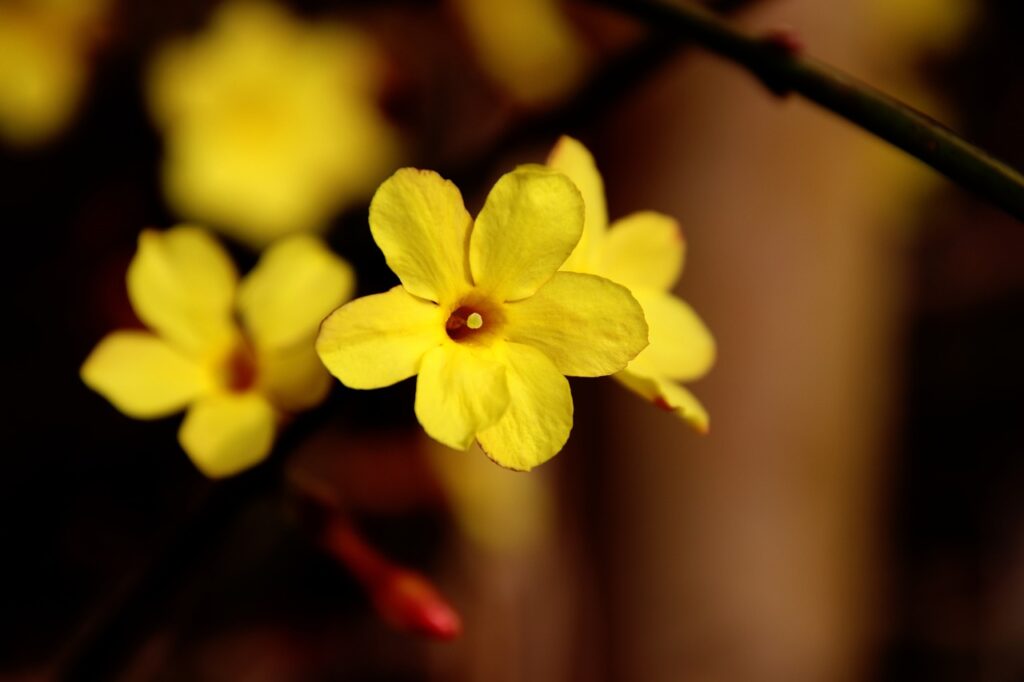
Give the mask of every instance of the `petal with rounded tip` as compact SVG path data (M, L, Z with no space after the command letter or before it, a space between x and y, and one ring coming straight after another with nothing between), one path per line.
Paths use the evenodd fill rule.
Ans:
M264 252L255 268L243 280L238 291L238 311L256 346L262 349L281 349L305 339L312 348L312 341L322 321L336 308L351 297L355 284L354 274L349 264L332 252L321 239L307 235L296 235L277 242Z
M558 272L530 298L505 305L506 322L505 333L509 340L533 346L544 352L554 363L560 373L571 376L603 376L622 370L647 344L647 324L641 306L626 288L598 276L569 272Z
M685 421L700 434L708 434L710 426L708 413L705 408L691 392L677 383L663 377L642 375L626 370L613 376L621 384L663 410L672 412Z
M509 403L509 391L506 379L506 369L493 349L451 342L431 350L424 356L417 381L415 413L429 436L450 447L465 450L471 445L477 433L495 423L504 413Z
M639 288L632 292L643 308L649 328L649 345L635 358L631 361L627 369L643 374L664 376L670 379L684 381L696 379L706 374L713 364L716 356L716 345L713 337L701 319L686 302L673 295L659 291Z
M685 255L685 241L680 227L674 218L651 211L644 211L631 214L613 223L601 244L596 273L609 278L631 289L643 287L666 291L671 290L682 272Z
M252 392L243 394L223 393L206 396L191 406L179 430L179 442L197 467L209 478L220 478L238 473L259 463L269 455L273 444L276 418L273 408L261 395Z
M177 412L211 388L209 378L199 363L151 333L131 330L114 332L106 336L91 353L81 368L81 376L86 385L106 398L121 412L131 417L145 419L163 417Z
M220 351L237 334L232 316L238 274L227 253L209 233L191 226L179 226L163 232L147 229L140 234L137 253L130 263L127 274L128 295L135 312L148 327L180 349L192 355L205 355Z
M452 303L471 285L466 263L466 251L472 220L464 206L461 194L454 184L432 171L404 168L399 170L379 187L370 205L369 222L373 238L407 291L416 296L445 304Z
M506 366L509 395L509 406L503 417L492 426L477 434L481 447L492 460L506 468L527 471L543 463L558 453L567 441L573 422L573 404L568 382L548 357L538 349L523 344L505 343L502 349Z
M469 258L472 277L481 292L499 302L520 300L533 294L559 269L578 242L582 233L584 217L583 202L578 189L564 174L539 166L523 166L501 177L493 187L477 219L470 239Z
M439 306L409 294L399 285L387 292L359 298L342 306L325 320L316 341L316 350L327 369L349 388L365 389L379 388L399 382L416 374L425 353L448 340L444 330L445 320Z
M562 266L562 270L597 274L598 251L607 229L608 220L604 187L602 178L597 168L593 157L584 145L574 138L563 135L554 146L547 160L547 166L564 173L571 179L580 191L585 205L585 220L583 233L579 242L569 257Z

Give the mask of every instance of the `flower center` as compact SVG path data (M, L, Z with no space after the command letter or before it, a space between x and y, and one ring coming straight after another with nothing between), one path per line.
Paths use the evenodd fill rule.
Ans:
M457 341L465 338L473 334L484 327L484 318L479 312L468 306L461 306L452 312L446 323L446 332L450 338Z
M458 341L472 335L479 330L483 328L483 315L467 305L464 305L455 309L444 324L444 330L452 341Z
M227 357L222 367L224 383L229 392L240 393L245 392L256 386L258 371L255 355L246 343L239 343Z
M448 317L445 323L445 330L449 338L456 342L488 347L501 339L506 319L503 306L476 291L470 291L449 309Z

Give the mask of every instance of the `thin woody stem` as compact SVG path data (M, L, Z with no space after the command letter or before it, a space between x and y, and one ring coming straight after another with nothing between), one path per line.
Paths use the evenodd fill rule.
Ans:
M950 179L1024 222L1024 175L963 139L950 129L919 111L831 66L799 53L799 49L782 35L753 36L740 30L714 12L684 0L591 0L627 14L679 39L705 48L746 69L778 96L796 93L913 155Z

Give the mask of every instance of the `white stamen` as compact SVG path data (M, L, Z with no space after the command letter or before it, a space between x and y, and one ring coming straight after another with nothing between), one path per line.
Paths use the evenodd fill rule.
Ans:
M481 315L477 312L473 312L467 317L466 322L466 326L472 330L476 330L481 328L483 324L483 319Z

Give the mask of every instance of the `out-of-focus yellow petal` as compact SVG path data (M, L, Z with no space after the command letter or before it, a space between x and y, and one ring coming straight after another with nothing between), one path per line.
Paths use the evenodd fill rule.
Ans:
M568 382L548 357L538 349L523 344L507 343L502 345L509 395L509 405L504 415L497 423L477 434L481 447L492 460L506 468L527 471L543 463L559 452L567 440L572 426L573 406Z
M512 96L524 104L537 106L553 102L563 96L578 82L585 72L590 56L565 15L561 3L550 0L453 0L454 6L465 27L468 36L486 72L508 90Z
M525 552L540 549L545 539L550 538L557 519L556 501L552 491L552 481L540 473L528 476L496 466L475 445L467 452L458 452L430 441L427 448L428 460L444 489L454 517L462 532L476 545L491 552L520 556Z
M423 358L417 381L415 411L418 419L428 435L443 444L453 448L464 450L468 448L479 431L493 424L502 416L509 404L509 391L505 376L505 367L492 349L468 344L447 343L428 352Z
M524 166L502 176L493 187L476 221L470 240L470 267L473 279L482 292L502 301L515 301L531 295L558 270L578 242L582 233L584 217L583 202L579 191L568 177L561 173L539 166Z
M91 68L89 51L99 42L102 31L102 23L109 9L107 0L30 0L17 2L0 2L0 137L13 144L30 145L44 142L64 127L75 112Z
M645 287L665 291L672 288L681 274L685 256L685 240L677 221L666 215L650 211L644 211L632 214L613 223L601 244L598 265L596 272L631 289Z
M907 53L936 48L951 51L956 48L958 40L978 15L983 5L969 0L868 0L865 4L865 19L873 29L871 36L879 42L886 41L885 46L888 51L901 50Z
M439 306L408 294L400 285L387 292L359 298L339 308L324 321L316 343L316 350L327 369L344 384L352 388L367 389L384 387L415 375L419 370L421 360L426 352L448 340L444 330L445 320Z
M73 112L85 79L86 67L84 55L78 54L74 44L65 44L66 36L48 34L46 23L26 14L11 3L5 3L0 9L0 132L7 141L28 145L40 142L57 132L67 121Z
M286 348L302 340L307 340L311 349L313 339L323 319L351 296L356 281L351 266L332 252L319 238L307 235L296 235L277 242L264 252L258 264L242 281L238 296L239 312L257 347L263 349Z
M322 402L328 393L332 382L330 375L317 355L313 338L307 338L289 347L259 352L259 390L264 393L277 408L286 412L299 412L315 406Z
M537 347L552 360L560 373L571 376L603 376L622 370L647 344L647 324L641 306L625 287L598 276L569 272L558 272L531 297L505 306L506 321L505 334L509 340Z
M708 412L692 393L682 386L663 377L643 375L628 370L615 374L614 378L627 388L648 400L661 409L674 413L701 434L708 434L710 426Z
M232 314L237 278L236 270L227 253L208 233L193 227L177 227L166 231L145 230L140 234L138 250L128 268L127 283L129 298L136 313L146 325L180 349L194 355L207 354L217 351L230 341L235 333Z
M85 361L80 371L83 381L93 390L104 396L120 411L129 416L143 419L163 417L178 411L210 389L210 379L199 364L154 335L140 331L119 331L107 335L96 347Z
M598 250L607 228L608 219L603 181L591 154L582 143L569 136L562 136L551 151L547 161L548 166L565 174L571 179L580 191L585 205L585 222L582 237L572 253L562 266L561 270L589 273L598 273Z
M692 380L703 376L714 363L716 348L713 337L703 322L688 304L671 294L648 289L634 289L633 293L643 308L648 322L650 344L629 364L628 369L648 375L658 375L677 380Z
M271 450L274 438L276 416L270 404L259 394L250 392L241 394L225 393L214 394L200 399L189 410L179 430L179 442L197 467L208 477L217 478L233 475L253 466L267 457Z
M397 275L408 292L420 297L443 303L451 303L471 286L466 266L466 246L472 220L465 208L459 189L433 171L405 168L398 171L382 184L375 194L370 207L369 223L375 241L385 255L388 265Z

